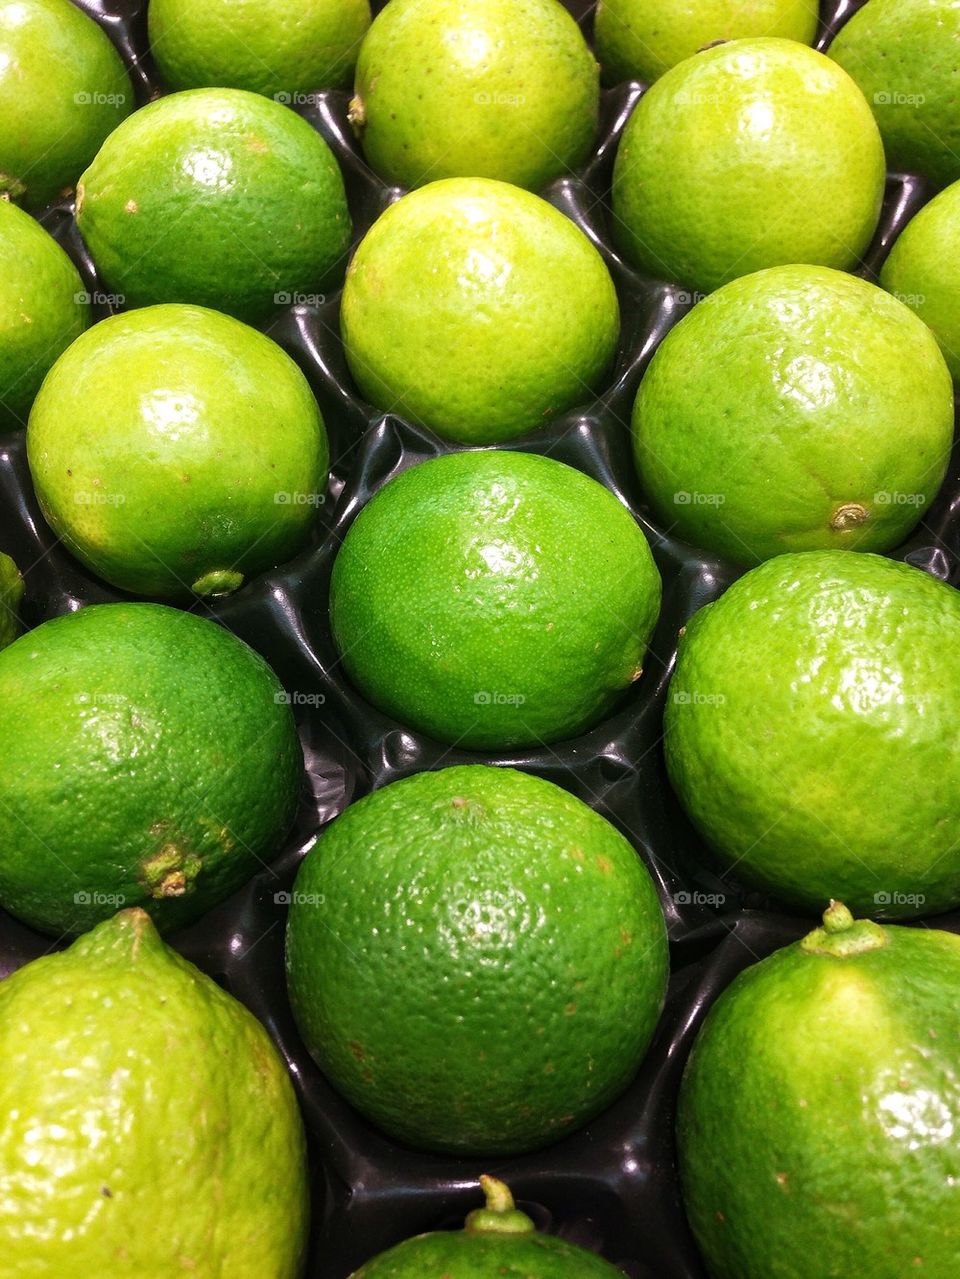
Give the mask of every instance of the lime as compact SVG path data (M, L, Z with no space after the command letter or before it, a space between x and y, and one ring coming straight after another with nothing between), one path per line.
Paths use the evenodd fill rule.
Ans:
M76 268L58 243L33 219L9 202L0 198L0 425L6 427L25 426L30 407L47 371L59 355L89 324L90 311L82 280Z
M9 555L0 551L0 648L6 647L18 636L20 628L18 611L24 590L23 580L15 563Z
M564 464L536 455L497 451L461 453L433 459L405 470L375 495L350 528L334 564L330 597L331 623L343 665L360 690L380 709L435 738L473 748L502 748L566 738L595 725L637 678L660 605L660 579L644 536L626 508L597 481Z
M846 23L830 47L829 53L859 84L877 119L890 165L895 170L923 173L942 187L960 178L960 124L955 107L960 80L955 52L960 36L960 9L954 0L870 0Z
M92 606L47 622L0 651L0 905L43 932L77 932L111 915L119 906L144 905L163 928L189 922L244 883L278 848L296 804L303 760L286 695L264 660L234 636L205 619L156 604L132 603Z
M900 234L881 272L881 284L920 316L935 334L954 380L960 382L960 181L945 189L919 211Z
M163 302L185 302L211 306L247 320L262 318L278 305L319 294L342 268L351 230L342 177L331 151L317 132L290 108L241 90L207 89L174 94L144 106L110 136L78 184L77 223L105 281L129 308Z
M0 1199L0 1243L6 1275L23 1279L79 1279L99 1274L115 1279L171 1279L173 1275L298 1278L305 1253L308 1209L305 1139L294 1093L282 1059L262 1026L245 1007L164 944L144 911L131 908L100 925L63 952L36 959L0 983L0 1103L4 1116L0 1145L4 1192Z
M192 0L149 0L148 22L151 51L164 80L174 89L183 90L214 85L248 90L289 102L319 90L349 86L361 41L371 22L370 0L207 0L200 6Z
M433 1279L456 1275L458 1279L487 1279L491 1276L514 1276L518 1279L622 1279L622 1273L596 1256L564 1240L537 1232L531 1218L516 1209L507 1185L483 1174L479 1180L486 1199L485 1206L470 1213L463 1231L439 1231L406 1241L363 1266L351 1279Z
M362 241L348 269L341 310L341 327L349 366L363 394L377 407L400 414L451 439L473 443L504 440L534 428L590 396L612 360L619 333L619 309L615 288L601 256L580 229L546 202L518 188L488 179L447 179L411 193L387 209Z
M31 413L27 441L32 478L44 516L65 545L89 568L121 589L159 597L223 593L239 587L246 578L287 559L302 547L326 488L328 451L323 421L306 379L292 359L269 338L234 319L203 308L172 304L117 315L102 321L72 345L51 370Z
M792 906L819 911L830 897L841 897L859 912L894 917L935 914L960 903L960 755L953 749L960 712L960 593L918 569L873 555L815 551L777 557L748 572L719 599L697 612L682 637L665 713L665 756L673 787L724 869Z
M477 765L424 773L393 783L352 805L322 835L301 866L292 896L287 939L288 984L297 1023L308 1049L336 1087L388 1135L413 1146L476 1154L510 1154L542 1145L581 1125L611 1102L633 1078L650 1040L662 1006L667 970L666 931L653 883L632 846L603 817L552 783L508 769Z
M666 336L646 372L635 403L633 425L636 460L648 496L659 518L685 541L751 564L788 550L839 548L881 551L898 544L920 518L943 482L953 438L953 396L950 376L932 333L907 307L870 283L826 267L778 266L735 280L701 302Z
M134 105L132 85L118 53L104 30L69 0L0 0L0 193L36 208L70 191L109 133L130 113Z
M854 82L828 58L796 42L772 38L733 41L706 50L673 67L642 97L627 124L616 158L612 197L615 234L626 255L645 272L708 292L739 276L774 265L806 262L843 269L853 266L869 242L877 222L885 183L883 146L869 107Z
M714 1279L845 1279L853 1275L897 1279L916 1274L935 1279L953 1279L960 1271L960 1230L956 1209L960 1156L955 1136L960 1113L956 1052L960 1029L955 990L960 979L960 938L948 932L854 922L845 906L833 902L824 915L824 926L743 972L719 998L704 1023L689 1060L679 1099L678 1146L687 1213Z
M586 159L596 132L599 107L599 69L574 20L558 0L392 0L376 18L360 49L351 114L369 164L388 182L411 188L445 177L490 177L536 190Z
M598 0L595 21L595 45L605 81L612 84L629 79L653 81L681 61L713 43L751 37L783 37L811 45L816 34L818 19L818 0L699 0L694 5L688 0Z

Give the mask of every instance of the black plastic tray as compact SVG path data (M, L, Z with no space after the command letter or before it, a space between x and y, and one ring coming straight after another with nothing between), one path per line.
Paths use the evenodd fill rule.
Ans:
M679 542L648 518L631 459L628 424L638 381L659 340L692 305L683 289L636 276L610 247L607 198L616 141L642 88L626 84L604 94L601 135L592 158L579 175L554 182L543 194L581 226L602 251L618 288L625 323L615 369L597 401L510 445L559 458L600 479L628 505L648 535L664 581L664 603L645 673L619 711L582 738L533 752L492 756L447 749L376 712L347 682L338 667L327 621L327 591L331 564L347 527L371 494L400 469L449 447L392 415L381 415L359 400L346 369L338 333L338 295L318 307L293 306L264 327L302 366L321 405L331 439L333 476L310 549L230 597L194 607L241 636L269 660L294 698L306 759L305 786L295 829L274 863L204 919L172 938L173 945L249 1006L267 1026L290 1065L309 1131L314 1192L310 1277L342 1279L372 1254L418 1231L456 1225L477 1201L476 1179L483 1170L503 1176L540 1226L599 1251L636 1279L706 1279L681 1208L675 1172L672 1124L675 1093L687 1051L708 1006L739 970L810 929L814 920L778 913L768 902L717 876L668 788L660 746L662 709L680 627L698 607L719 595L743 570ZM634 1085L587 1128L534 1155L502 1160L455 1159L405 1150L379 1134L333 1091L307 1055L291 1020L283 974L284 901L300 861L324 824L365 791L419 770L468 761L509 763L557 782L596 807L630 838L654 875L670 930L672 970L667 1006L656 1038ZM127 598L91 576L57 544L37 509L26 463L23 433L0 434L0 548L13 555L26 577L23 617L29 627L84 604ZM333 147L344 171L357 240L399 191L386 187L366 169L346 120L348 94L331 91L301 111ZM920 528L894 555L957 585L960 544L960 459L955 451L948 479ZM120 47L143 102L161 91L146 46L145 3L135 0L81 0ZM880 227L859 273L873 279L891 242L931 191L916 177L890 174ZM58 945L0 912L0 977ZM39 218L74 257L92 294L105 293L74 226L72 204L65 200ZM819 44L860 4L841 0L827 7ZM591 4L570 0L568 5L589 32ZM960 932L960 912L937 918L936 925Z

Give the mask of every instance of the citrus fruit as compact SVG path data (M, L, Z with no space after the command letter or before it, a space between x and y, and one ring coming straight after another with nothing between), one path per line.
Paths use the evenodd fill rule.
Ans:
M69 0L0 0L0 194L36 208L70 191L109 133L134 109L132 85L118 53L104 30Z
M819 929L741 973L713 1006L696 1040L681 1087L678 1118L678 1147L687 1214L714 1279L841 1279L854 1274L876 1279L900 1279L913 1274L949 1279L960 1273L960 1229L957 1218L960 1155L955 1138L960 1109L955 1053L960 1031L955 994L960 976L960 938L948 932L854 921L846 907L832 902Z
M362 693L382 711L441 740L475 748L503 748L569 737L595 724L639 676L646 646L660 607L660 579L645 538L629 512L600 483L564 464L535 455L496 451L461 453L433 459L403 471L373 497L348 531L334 564L330 595L330 621L344 667Z
M699 0L695 5L686 0L598 0L595 19L595 45L605 81L612 84L631 79L653 81L676 64L715 42L754 37L783 37L811 45L816 34L818 18L818 0L718 0Z
M287 103L318 90L347 87L351 79L361 41L371 21L369 0L209 0L201 7L189 0L149 0L148 23L151 50L164 81L177 91L216 85L257 92Z
M360 48L351 113L368 163L385 181L409 188L447 177L490 177L536 190L585 160L597 130L600 72L573 18L557 0L392 0L375 19Z
M920 316L935 334L955 382L960 380L960 239L960 181L942 191L915 215L898 237L880 275L881 284Z
M342 175L325 141L294 111L259 95L232 89L202 89L170 95L143 107L111 135L77 185L77 224L105 281L129 308L170 301L207 305L247 320L261 319L296 295L310 297L327 286L340 272L351 232Z
M18 611L24 590L23 580L15 563L9 555L0 551L0 648L7 647L17 636L20 629Z
M546 202L518 188L488 179L447 179L412 192L386 210L363 239L349 266L342 299L341 326L349 368L362 392L376 407L400 414L451 439L473 443L500 441L534 428L590 396L612 360L619 333L619 309L615 289L603 259L580 229Z
M937 913L960 902L960 758L953 747L960 710L960 593L918 569L873 555L832 550L778 556L753 569L693 617L682 637L665 713L666 762L673 787L725 871L793 906L819 911L830 897L841 897L859 912L892 918Z
M247 1009L162 942L147 914L131 908L102 923L63 952L39 958L0 983L0 1050L4 1063L0 1092L4 1116L0 1145L4 1192L0 1199L0 1242L6 1275L26 1279L73 1279L100 1274L116 1279L169 1279L174 1275L298 1278L305 1252L308 1208L304 1131L285 1066L266 1031Z
M485 1196L485 1206L471 1212L462 1231L438 1231L405 1241L363 1266L351 1279L443 1279L455 1275L460 1279L485 1279L489 1276L515 1276L519 1279L622 1279L622 1273L599 1257L559 1238L537 1232L531 1218L516 1209L507 1185L483 1174L479 1180Z
M891 169L922 173L942 187L960 178L960 123L954 106L960 85L955 49L960 36L960 9L953 0L870 0L843 27L828 52L859 84L877 119Z
M391 1136L412 1146L476 1154L515 1153L542 1145L585 1123L618 1095L634 1075L652 1036L662 1003L668 966L664 922L651 878L631 845L604 819L558 786L510 769L476 765L422 773L387 786L349 807L323 834L300 868L292 895L287 936L287 975L294 1013L305 1044L334 1085L363 1113Z
M30 417L27 441L31 473L41 508L54 531L80 560L107 581L126 590L158 597L225 593L240 586L246 578L291 557L305 541L327 483L328 446L322 419L305 377L290 357L268 337L229 317L204 308L172 304L116 315L99 323L65 352L48 375Z
M0 427L25 426L29 409L45 375L56 358L89 324L90 311L79 272L58 243L31 217L6 200L0 199Z
M43 932L78 932L109 916L120 906L144 905L163 929L187 923L243 884L277 849L294 813L303 759L286 695L266 663L239 639L205 619L160 605L132 603L92 606L48 621L2 650L0 660L0 905Z
M868 104L853 81L827 57L796 42L772 38L733 41L702 51L666 72L641 99L627 123L616 157L612 196L615 235L627 257L646 273L708 292L737 277L775 264L810 263L844 269L854 265L872 237L880 209L885 179L883 146Z
M643 377L633 412L634 452L645 490L658 517L685 541L749 564L789 550L836 548L883 551L899 543L919 519L943 482L953 437L953 396L950 376L932 333L907 307L870 283L828 268L799 265L770 268L733 281L697 305L665 338Z

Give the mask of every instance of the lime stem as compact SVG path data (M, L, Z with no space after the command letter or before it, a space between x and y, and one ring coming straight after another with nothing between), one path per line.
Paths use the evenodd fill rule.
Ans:
M855 920L847 907L841 902L832 900L823 915L823 925L806 935L800 942L801 949L807 953L841 958L859 955L889 945L889 938L885 929L872 920Z
M844 931L852 926L854 922L853 915L842 902L832 900L823 915L823 927L829 934L835 934Z
M506 1184L485 1174L480 1177L480 1186L485 1196L485 1206L470 1213L466 1219L465 1228L469 1233L525 1234L534 1232L535 1227L531 1219L515 1207L513 1196Z

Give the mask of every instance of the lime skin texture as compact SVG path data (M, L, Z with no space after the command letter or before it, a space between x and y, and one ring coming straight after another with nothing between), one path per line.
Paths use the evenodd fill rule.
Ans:
M79 272L58 243L29 215L11 203L0 198L0 428L7 429L25 426L30 407L47 371L59 355L90 324L90 309Z
M536 1232L532 1219L515 1208L512 1196L505 1184L483 1174L479 1180L486 1196L486 1206L469 1213L464 1230L432 1232L403 1242L363 1266L350 1279L459 1279L487 1279L491 1276L511 1276L515 1279L622 1279L622 1272L595 1255L564 1240Z
M173 599L230 592L251 576L290 558L305 542L326 489L329 451L322 417L304 375L290 357L269 338L233 318L205 308L170 303L116 315L97 324L63 354L49 374L30 416L27 440L31 474L44 517L72 553L107 582L133 593Z
M157 604L132 603L91 606L52 620L23 635L0 655L0 905L33 927L52 934L78 933L112 914L120 906L144 905L162 930L183 926L240 887L275 854L296 810L303 756L281 685L264 661L241 641L210 621Z
M613 233L627 259L646 274L707 293L735 278L777 264L810 263L847 270L855 265L874 233L884 192L885 164L880 134L865 98L851 79L827 57L798 43L773 37L733 41L702 51L671 69L641 98L625 128L615 163L612 194Z
M0 1103L4 1117L0 1138L3 1191L0 1195L0 1245L5 1275L22 1279L169 1279L173 1276L299 1279L306 1250L308 1207L305 1135L286 1067L263 1027L245 1007L163 943L146 913L134 907L107 919L65 951L36 959L0 983Z
M106 137L134 108L133 88L119 54L103 29L70 0L0 0L0 196L20 201L28 207L38 208L69 192Z
M877 119L891 170L923 174L941 188L960 178L960 121L955 103L960 82L955 49L960 36L960 9L953 0L870 0L843 27L829 48L829 54L859 84Z
M352 805L324 832L299 869L287 927L287 977L294 1013L305 1044L330 1081L369 1119L394 1139L414 1147L476 1155L517 1153L545 1145L584 1123L617 1097L635 1074L651 1039L662 1005L668 965L664 922L652 880L632 846L606 820L558 786L510 769L476 765L422 773L389 785Z
M20 630L18 610L24 591L24 582L14 561L9 555L0 551L0 648L5 648L16 638Z
M596 135L599 110L599 69L575 21L558 0L392 0L375 18L359 52L351 114L369 164L384 181L407 188L450 177L490 177L535 190L585 161Z
M948 932L853 922L846 908L834 902L825 914L825 926L742 972L712 1007L692 1050L680 1092L677 1137L687 1214L713 1279L847 1279L853 1275L895 1279L914 1274L952 1279L960 1272L960 1155L955 1134L960 1101L956 1048L960 1034L956 992L960 976L960 939Z
M148 21L150 48L164 81L173 89L182 90L216 85L257 92L284 102L325 89L346 88L351 82L360 44L371 22L370 0L203 0L149 0Z
M909 307L930 327L937 339L955 383L960 379L960 181L951 185L918 211L898 237L881 271L880 284Z
M330 622L344 668L361 692L380 710L438 739L473 749L502 748L568 738L593 726L637 679L660 604L660 578L644 536L626 508L596 480L549 458L506 451L456 453L415 465L387 483L363 509L348 532L334 564L330 595Z
M651 82L675 65L715 42L755 37L781 37L812 45L818 24L818 0L718 0L600 0L595 15L595 46L605 83L612 84L634 79Z
M202 89L173 94L145 106L111 134L77 185L77 224L107 286L129 308L167 302L203 304L249 322L260 321L296 295L318 295L337 280L344 267L351 227L342 176L334 156L320 135L290 108L253 93L229 89Z
M477 444L504 441L540 426L576 404L590 399L612 362L621 326L615 287L602 257L579 228L542 199L511 185L487 179L447 179L410 193L385 211L360 243L348 269L339 319L349 368L364 396L379 409L397 413L453 441Z
M777 557L750 571L717 600L699 611L684 630L665 711L665 754L672 786L724 871L796 909L819 911L830 898L840 898L865 915L893 918L932 915L960 904L960 757L954 747L960 708L960 593L914 567L867 554L821 550Z
M635 458L647 497L665 527L688 542L748 565L787 551L837 548L881 552L899 544L918 521L940 488L948 464L955 426L951 377L932 333L907 307L870 283L826 267L776 266L735 280L704 299L670 331L658 349L641 383L632 418Z

